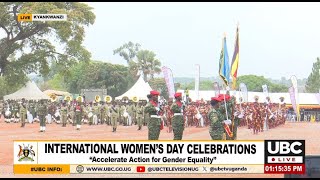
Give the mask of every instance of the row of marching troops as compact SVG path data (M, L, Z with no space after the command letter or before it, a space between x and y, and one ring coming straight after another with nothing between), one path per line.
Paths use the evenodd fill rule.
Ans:
M277 126L285 124L285 122L287 118L288 108L287 108L285 103L284 102L284 97L279 97L280 103L272 103L269 97L266 97L266 102L264 103L259 103L259 96L254 96L255 102L251 103L242 103L242 99L240 99L240 103L236 105L236 112L238 112L240 118L240 122L239 126L246 126L249 128L247 129L252 129L254 134L257 134L258 132L262 132L266 129L264 128L271 129L277 127Z
M57 102L55 97L50 100L28 101L24 99L20 101L8 100L4 102L0 100L0 119L3 115L7 123L13 122L16 123L20 122L22 127L24 127L26 122L32 123L35 122L40 122L40 131L44 133L46 124L50 124L54 122L61 125L66 128L67 123L77 127L77 130L80 130L82 124L96 125L99 124L113 125L113 132L115 132L118 124L126 126L138 125L138 130L142 130L142 126L146 125L148 121L148 116L144 111L144 107L148 101L139 101L137 97L133 97L132 100L126 97L119 101L112 101L112 96L106 96L103 102L99 96L95 96L95 101L88 103L84 103L83 97L79 96L75 102L70 96L66 96L63 101Z

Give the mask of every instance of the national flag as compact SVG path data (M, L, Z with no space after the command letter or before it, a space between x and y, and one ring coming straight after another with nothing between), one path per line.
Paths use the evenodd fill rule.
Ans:
M232 60L231 67L232 86L232 89L235 90L236 88L237 75L238 71L239 57L239 27L237 27L236 37L235 48Z
M228 86L230 81L230 71L229 62L229 58L227 50L226 39L226 35L223 40L222 50L221 51L219 65L219 74L225 85Z

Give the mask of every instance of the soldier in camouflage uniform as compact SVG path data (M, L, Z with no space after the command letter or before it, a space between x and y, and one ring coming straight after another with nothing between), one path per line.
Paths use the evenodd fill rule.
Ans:
M104 124L105 123L106 115L105 117L106 113L106 107L104 102L102 100L100 108L100 118L101 124Z
M112 106L109 108L111 116L111 124L113 128L113 131L111 132L116 132L118 122L119 112L119 108L120 107L116 106L116 102L114 100L112 103Z
M224 135L223 139L226 140L232 140L233 136L232 129L232 125L233 121L232 120L233 110L232 110L234 105L232 101L230 101L231 97L227 94L220 94L219 97L220 102L220 106L218 116L219 114L219 119L222 119L224 123L223 125L224 129ZM226 121L224 120L228 120L232 123L230 124L226 124ZM227 108L227 115L226 113L226 109L224 108ZM231 125L231 129L230 127Z
M143 116L144 108L141 103L142 102L139 102L137 107L136 110L136 115L138 127L138 130L141 130L143 125Z
M39 117L40 123L40 131L38 132L45 132L46 123L46 119L45 118L46 114L48 114L48 110L44 102L44 100L40 100L40 105L38 107L38 111L37 113Z
M26 116L27 112L27 105L24 98L23 97L20 107L20 113L21 123L21 127L25 127Z
M80 130L81 126L82 115L83 111L83 107L81 101L78 101L76 106L75 108L76 124L77 127L76 130Z
M173 141L174 140L182 140L183 133L184 129L184 121L183 114L184 106L181 102L182 98L182 93L175 93L175 95L174 95L176 100L171 106L171 110L174 114L172 121L172 125L174 137Z
M152 98L153 99L149 101L145 108L145 112L149 114L150 116L150 120L148 124L148 140L157 140L159 139L161 124L161 117L159 116L161 109L159 108L158 101L158 97L160 93L156 91L151 91L150 94Z
M222 140L224 132L222 115L219 109L220 103L219 105L220 99L216 97L212 97L214 98L211 98L211 105L212 107L208 114L208 118L210 123L209 132L210 135L212 140Z
M66 102L64 102L62 103L61 112L62 126L62 127L66 127L67 121L68 107L67 109Z

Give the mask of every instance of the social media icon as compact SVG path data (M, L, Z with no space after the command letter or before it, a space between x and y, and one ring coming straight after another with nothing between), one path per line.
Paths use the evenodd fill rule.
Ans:
M137 172L145 172L145 166L137 166Z

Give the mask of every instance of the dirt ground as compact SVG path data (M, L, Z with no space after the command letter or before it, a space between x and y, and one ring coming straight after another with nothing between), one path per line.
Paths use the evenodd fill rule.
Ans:
M142 131L137 131L137 126L133 126L129 127L119 126L116 133L112 133L112 127L104 125L91 126L83 125L80 131L76 131L72 124L62 129L61 125L53 124L47 125L46 133L39 133L39 124L26 124L26 128L20 128L20 124L13 123L9 124L5 123L1 118L0 123L0 177L7 177L11 178L18 177L68 177L92 177L123 177L127 178L160 177L172 177L176 178L195 177L238 177L242 178L247 177L251 178L256 177L283 177L283 175L275 174L271 175L261 174L167 174L163 175L159 174L89 174L56 175L13 175L13 141L16 140L118 140L147 140L147 127L143 127ZM253 140L276 139L302 139L306 140L306 155L320 155L320 142L319 137L320 123L308 123L301 122L297 123L288 123L277 128L266 131L257 135L253 135L251 131L246 128L242 127L238 129L238 140ZM185 128L183 139L186 140L210 140L208 128L193 128ZM165 129L161 131L160 140L170 140L174 137L172 133L167 133Z

